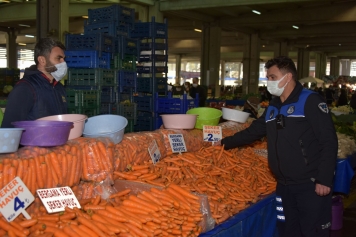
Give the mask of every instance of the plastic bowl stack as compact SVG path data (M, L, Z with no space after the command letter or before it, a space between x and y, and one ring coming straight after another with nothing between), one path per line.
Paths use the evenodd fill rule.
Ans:
M1 128L0 131L0 153L7 153L16 152L18 149L21 137L24 130L23 128Z
M84 137L90 137L94 138L99 137L109 137L116 144L122 141L124 133L125 127L127 126L128 122L126 118L122 116L106 114L107 115L101 115L95 116L88 118L86 122L85 122L83 134Z
M57 121L46 121L36 120L34 121L18 121L12 123L15 128L21 128L25 129L22 134L21 141L20 139L20 144L30 146L59 146L65 144L68 140L70 131L73 126L73 122Z
M188 114L194 114L198 115L195 126L195 128L199 129L203 129L204 124L205 125L209 125L214 126L218 125L220 119L222 115L222 111L217 109L206 107L201 107L199 108L195 108L191 109L186 112Z
M197 118L198 115L192 114L164 114L166 115L161 115L164 127L164 128L171 129L193 129L195 126Z
M250 114L245 112L234 109L227 108L223 107L222 110L223 115L223 119L224 119L241 123L245 123L247 120Z
M62 121L73 122L73 127L70 131L68 140L74 139L79 137L82 135L84 128L84 124L88 117L86 115L80 114L60 114L62 115L57 115L45 117L39 119L37 120L56 121Z

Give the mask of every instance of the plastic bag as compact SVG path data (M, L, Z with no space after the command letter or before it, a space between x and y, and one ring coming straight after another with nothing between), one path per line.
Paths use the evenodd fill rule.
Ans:
M123 140L119 143L115 145L114 155L115 159L114 164L114 171L124 171L129 165L138 164L143 164L143 162L151 160L148 150L149 145L155 140L160 151L162 158L166 156L166 150L163 137L160 133L156 132L140 132L136 133L131 133L125 134Z
M103 137L97 138L86 138L82 137L77 139L71 140L67 143L74 151L72 152L77 152L77 157L80 157L81 163L81 169L78 169L78 171L81 175L81 179L87 181L92 181L99 182L103 181L107 179L113 183L113 176L112 176L114 168L114 145L112 141L108 138Z

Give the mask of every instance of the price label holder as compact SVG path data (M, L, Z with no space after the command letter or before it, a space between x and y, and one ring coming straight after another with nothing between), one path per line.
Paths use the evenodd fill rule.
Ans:
M204 125L203 128L203 139L204 141L213 142L217 142L222 139L222 131L221 126L216 126Z
M76 197L70 187L66 186L64 187L45 189L38 189L37 192L38 195L46 209L48 213L53 213L60 212L65 210L65 207L74 208L74 207L81 208L81 207Z
M156 140L153 140L149 146L148 149L150 156L153 162L153 164L155 164L160 160L161 156L161 155L160 151L156 142Z
M30 215L25 210L35 199L31 192L19 177L15 177L14 179L7 184L4 188L0 190L0 210L2 214L8 222L13 221L21 212L26 219L31 219Z
M187 152L187 149L185 143L184 138L182 134L169 134L168 137L170 142L171 148L173 153L176 153Z

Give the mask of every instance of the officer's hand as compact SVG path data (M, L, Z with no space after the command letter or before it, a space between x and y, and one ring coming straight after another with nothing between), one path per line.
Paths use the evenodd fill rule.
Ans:
M218 141L213 143L213 146L221 146L221 140Z
M321 184L316 183L315 186L315 190L316 194L320 196L324 196L329 194L331 189L329 188L331 187L325 186Z

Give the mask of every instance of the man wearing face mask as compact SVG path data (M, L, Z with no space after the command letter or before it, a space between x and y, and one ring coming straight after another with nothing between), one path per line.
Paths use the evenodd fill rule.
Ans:
M222 144L228 149L249 144L256 140L267 136L269 166L277 181L276 194L277 218L277 225L280 237L328 237L331 224L332 196L332 187L338 147L337 137L327 104L319 94L304 88L297 80L297 73L295 65L291 59L282 56L270 60L264 65L267 70L267 89L274 97L262 116L253 122L250 127L229 137L223 139L217 145Z
M67 113L67 109L66 94L64 86L59 81L67 74L67 66L64 60L65 56L64 52L65 48L62 43L51 38L41 38L35 46L34 55L34 60L36 64L26 69L23 77L15 86L9 95L7 102L4 118L2 124L2 128L10 128L14 126L11 123L15 121L34 120L42 117Z
M204 107L207 97L207 92L205 88L198 84L199 80L196 76L194 79L193 77L193 82L192 86L189 91L189 95L193 98L195 99L197 93L199 96L199 107Z

